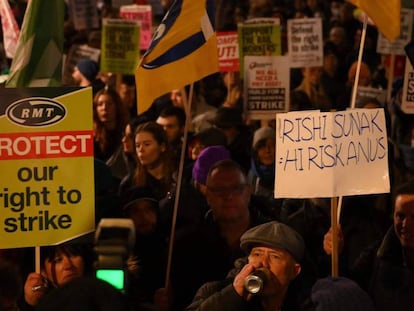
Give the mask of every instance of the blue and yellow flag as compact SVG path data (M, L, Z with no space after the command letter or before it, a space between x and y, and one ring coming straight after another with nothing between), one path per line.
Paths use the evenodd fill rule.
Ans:
M63 30L65 5L64 0L30 0L26 10L15 55L12 61L9 77L5 87L34 87L61 86L62 76L63 41L64 39Z
M363 11L369 16L377 27L380 32L390 41L395 40L400 34L400 22L401 0L385 0L381 1L377 0L346 0L349 2L360 8Z
M142 60L135 72L138 103L138 115L148 109L154 99L175 89L183 87L211 74L219 71L218 59L217 40L214 28L214 0L176 0L170 8L155 33L149 48L144 55Z

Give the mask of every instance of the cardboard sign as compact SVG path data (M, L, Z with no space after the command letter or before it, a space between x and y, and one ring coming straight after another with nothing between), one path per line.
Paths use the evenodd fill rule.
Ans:
M101 48L101 72L107 72L133 75L140 59L140 29L139 22L131 20L113 19L103 19L102 41Z
M274 119L275 112L283 112L288 110L289 88L290 83L289 76L289 64L288 57L284 56L246 56L244 66L245 70L244 89L244 98L245 112L249 119L259 119L257 120Z
M236 31L232 32L221 32L217 33L218 48L219 66L221 72L239 71L239 54L238 39L238 35Z
M318 67L323 65L323 43L322 22L321 18L308 18L304 19L290 19L287 21L288 31L288 47L291 65L292 68L313 67Z
M385 193L390 191L388 164L388 148L384 109L350 109L345 111L322 113L318 111L302 111L277 114L276 149L275 198L298 198L331 197L364 194Z
M92 231L95 225L94 210L94 174L92 112L91 106L92 96L92 88L46 88L12 89L6 88L0 90L2 100L0 108L0 169L2 176L0 183L0 248L14 248L57 244Z

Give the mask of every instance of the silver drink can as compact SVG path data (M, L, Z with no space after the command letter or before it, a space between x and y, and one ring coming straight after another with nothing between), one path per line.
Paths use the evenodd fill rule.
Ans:
M267 277L266 273L262 270L255 270L255 271L250 274L250 275L246 277L245 281L244 286L247 291L252 294L258 294L262 291L267 278Z

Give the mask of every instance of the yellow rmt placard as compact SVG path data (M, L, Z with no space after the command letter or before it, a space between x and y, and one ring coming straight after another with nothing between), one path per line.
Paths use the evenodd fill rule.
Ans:
M92 88L65 88L44 88L0 89L0 172L0 248L11 248L50 245L61 243L94 230L94 171L92 119Z

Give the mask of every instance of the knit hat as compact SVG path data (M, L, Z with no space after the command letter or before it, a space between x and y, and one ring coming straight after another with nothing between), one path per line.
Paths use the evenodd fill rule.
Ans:
M290 227L282 223L276 221L272 221L257 226L250 229L243 234L240 239L240 246L247 254L256 245L260 245L278 249L283 249L289 252L297 262L300 262L303 256L305 247L304 242L300 234Z
M253 141L253 145L252 143L253 149L256 149L257 147L257 143L262 140L270 138L275 140L276 136L275 131L276 130L270 127L262 127L260 128L254 132Z
M206 183L208 173L212 165L217 162L222 160L231 159L230 153L226 147L222 145L215 146L211 146L206 148L202 150L194 164L192 171L192 178L200 184L205 185Z
M90 81L94 81L99 71L99 68L98 63L92 60L88 59L82 59L77 62L76 66L83 76Z
M363 311L371 311L375 310L373 303L367 293L363 290L352 280L342 277L327 277L317 281L312 288L311 299L315 307L315 311L327 311L333 310L340 311L344 310Z

